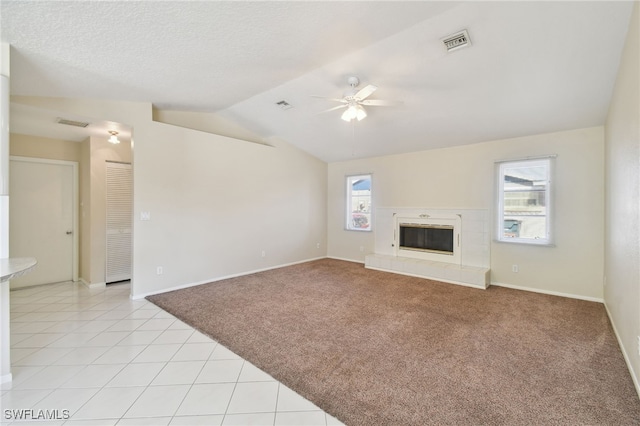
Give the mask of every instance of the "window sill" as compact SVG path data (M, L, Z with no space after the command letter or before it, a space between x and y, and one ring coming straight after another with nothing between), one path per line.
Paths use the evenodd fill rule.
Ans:
M496 243L505 244L512 244L516 245L529 246L552 247L556 247L556 244L552 242L533 242L518 240L505 240L493 239L492 241Z

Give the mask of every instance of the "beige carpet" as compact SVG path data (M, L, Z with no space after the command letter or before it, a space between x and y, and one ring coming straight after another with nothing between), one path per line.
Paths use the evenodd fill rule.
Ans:
M602 304L495 287L485 291L365 269L361 264L325 259L153 296L148 299L234 351L348 425L540 425L640 425L640 402Z

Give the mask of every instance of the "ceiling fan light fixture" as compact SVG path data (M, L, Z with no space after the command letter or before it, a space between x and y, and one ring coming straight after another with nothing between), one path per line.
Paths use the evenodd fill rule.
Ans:
M107 132L112 136L109 137L108 142L114 144L119 144L120 142L117 136L119 132L111 130Z
M396 102L381 100L372 100L366 99L376 91L379 87L369 84L356 92L356 87L359 83L359 79L352 75L348 80L351 90L344 94L343 98L322 98L341 103L341 105L329 109L322 112L333 111L339 109L346 108L341 116L342 121L349 122L355 119L360 121L367 117L368 114L363 106L391 106L401 104L401 102Z
M344 113L342 114L341 119L347 122L349 122L357 116L357 110L355 106L354 105L350 105Z
M354 119L360 121L366 117L367 113L361 105L353 103L349 106L342 115L341 119L347 122L349 122Z

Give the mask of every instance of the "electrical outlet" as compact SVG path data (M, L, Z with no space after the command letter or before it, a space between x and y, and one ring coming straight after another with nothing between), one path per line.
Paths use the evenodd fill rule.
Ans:
M320 244L319 241L316 245L316 248L319 249L320 248Z
M156 270L157 275L162 275L163 273L163 268L162 266L158 266Z
M512 267L512 272L517 273L519 272L519 266L517 264L513 264Z
M364 252L364 246L360 246L360 250L359 248L360 252Z
M262 258L266 257L266 251L264 250L262 250L261 255L261 257L264 257Z
M150 213L149 211L143 212L145 211L141 212L140 213L140 220L145 221L151 220L150 219Z

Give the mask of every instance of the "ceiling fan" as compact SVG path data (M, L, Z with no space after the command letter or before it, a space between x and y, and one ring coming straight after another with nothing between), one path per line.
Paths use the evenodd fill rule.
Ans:
M347 81L351 88L349 91L344 94L343 98L327 98L316 96L314 97L325 99L342 103L343 104L324 111L322 112L328 112L344 108L347 108L341 116L342 120L349 122L354 119L361 120L368 116L363 106L388 106L399 105L400 102L387 101L381 100L371 100L367 99L370 95L376 91L378 87L370 84L361 89L356 91L356 87L359 85L360 81L357 76L350 76Z

